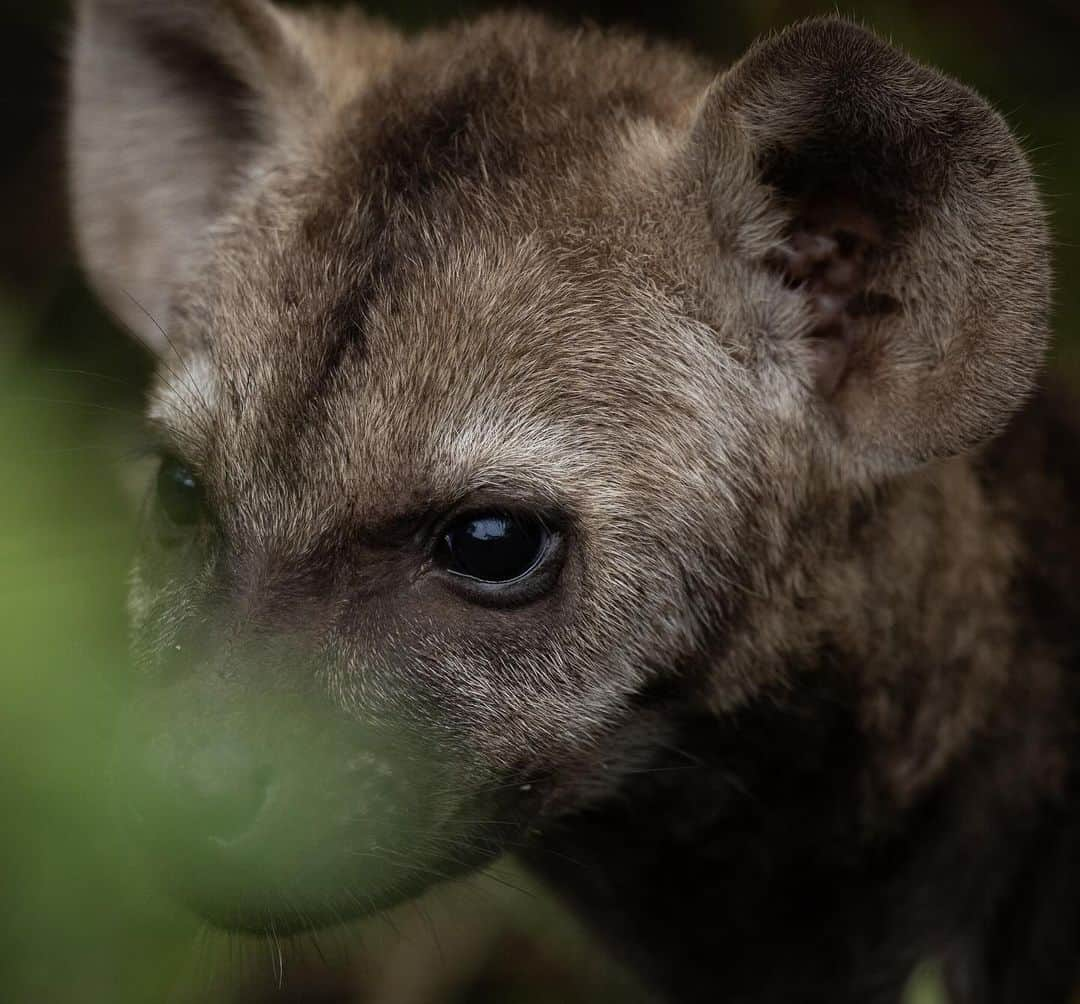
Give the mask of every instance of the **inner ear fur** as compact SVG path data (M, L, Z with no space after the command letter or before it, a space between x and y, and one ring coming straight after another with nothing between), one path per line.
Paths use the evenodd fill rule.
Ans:
M757 44L712 87L694 130L695 157L704 168L715 232L724 249L757 262L803 302L800 330L770 332L781 364L796 367L810 407L825 418L830 436L848 458L886 473L964 451L997 432L1032 390L1047 344L1051 259L1046 223L1027 160L1001 117L970 89L918 63L871 33L841 18L807 21ZM784 351L784 340L798 339L799 351Z

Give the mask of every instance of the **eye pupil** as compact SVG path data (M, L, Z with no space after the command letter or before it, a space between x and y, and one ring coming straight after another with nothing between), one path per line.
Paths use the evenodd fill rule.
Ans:
M200 484L191 470L175 459L168 458L163 461L157 480L157 495L160 506L170 521L178 526L192 526L201 519L203 508L203 498Z
M481 581L495 583L509 582L526 574L537 564L544 552L548 538L547 529L538 517L492 512L465 516L450 526L441 537L435 555L437 562L450 572Z

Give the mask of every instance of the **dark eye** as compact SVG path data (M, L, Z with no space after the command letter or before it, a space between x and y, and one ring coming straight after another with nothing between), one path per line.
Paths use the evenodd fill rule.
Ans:
M434 556L439 565L452 573L487 583L506 583L522 577L538 565L548 546L550 534L543 521L538 516L500 512L484 512L463 516L446 528L436 545Z
M157 478L157 496L160 507L170 521L177 526L186 527L193 526L201 520L203 512L203 495L201 487L193 472L182 463L174 458L167 458L162 461Z

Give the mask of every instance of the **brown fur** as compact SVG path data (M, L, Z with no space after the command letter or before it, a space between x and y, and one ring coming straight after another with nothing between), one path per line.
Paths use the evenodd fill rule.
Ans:
M106 299L163 360L149 410L165 444L200 476L212 516L178 557L150 544L139 564L132 605L141 662L174 684L154 690L151 719L176 705L208 718L265 694L296 695L331 716L344 751L357 721L439 748L432 826L498 851L499 834L477 834L466 818L492 790L525 786L505 812L572 848L617 795L646 809L648 783L635 780L691 717L714 723L717 754L725 728L745 719L802 758L822 739L794 726L808 714L835 721L805 697L828 691L857 764L824 759L808 786L835 781L848 794L821 814L842 820L854 857L901 837L916 861L932 858L913 821L946 804L950 849L1063 804L1074 756L1073 639L1044 625L1031 589L1068 604L1044 542L1059 522L1077 535L1058 455L1010 448L1032 417L987 448L1030 394L1047 340L1048 236L1027 163L1002 120L971 92L842 20L811 21L762 42L719 76L678 51L616 34L566 31L531 16L497 16L408 39L355 15L287 13L254 0L173 3L84 0L73 67L73 196L84 261ZM467 503L539 509L565 527L566 555L556 584L533 602L507 611L467 604L437 576L414 542L432 520ZM919 928L906 910L930 873L912 866L881 885L906 890L894 927L861 953L851 929L835 924L844 968L822 982L836 1001L878 972L892 993L918 956L980 941L996 906L982 902ZM711 948L666 947L626 892L623 931L677 998L700 999ZM724 841L689 818L685 823L704 862ZM687 922L723 908L687 889ZM868 873L852 915L881 906ZM791 1000L792 991L764 978L756 1000ZM600 830L615 858L626 821ZM328 885L354 882L344 865Z

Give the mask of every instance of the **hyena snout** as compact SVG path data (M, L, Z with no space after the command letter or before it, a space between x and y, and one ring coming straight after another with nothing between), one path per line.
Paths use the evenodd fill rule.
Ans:
M403 885L401 865L417 855L417 836L434 825L429 817L431 774L413 757L358 723L305 700L256 695L243 702L185 684L141 702L124 744L121 800L130 825L175 894L210 921L229 928L281 930L327 921L357 899L379 906Z

